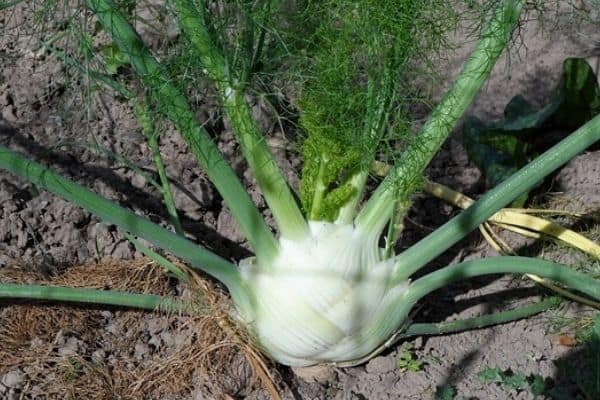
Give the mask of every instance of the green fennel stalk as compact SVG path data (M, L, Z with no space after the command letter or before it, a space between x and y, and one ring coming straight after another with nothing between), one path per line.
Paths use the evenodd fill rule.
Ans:
M145 239L157 246L176 255L190 263L194 267L215 277L227 287L233 297L238 297L239 304L248 304L247 291L235 266L223 258L192 242L130 211L51 171L39 164L35 163L16 153L0 145L0 167L26 179L32 183L76 204L100 217L105 222L115 224L127 232Z
M231 71L225 59L216 46L209 33L207 26L207 16L197 9L193 2L186 0L174 0L175 8L180 25L196 52L203 68L215 84L219 92L219 96L222 107L228 116L245 157L258 183L262 193L277 223L280 235L292 239L299 239L307 235L307 226L294 197L286 181L269 151L264 138L252 116L251 111L244 97L244 91L246 83L239 74L246 71Z
M595 118L531 162L501 184L487 193L470 207L419 242L396 257L395 272L395 281L400 282L410 276L449 247L456 243L468 233L475 229L492 215L491 210L498 210L508 205L521 194L533 188L539 181L564 164L588 147L600 139L600 115Z
M405 202L421 182L421 177L424 170L470 105L481 87L486 82L493 67L509 41L518 22L524 1L502 1L494 15L452 87L445 95L423 127L416 141L401 153L397 162L356 217L356 224L367 229L381 230L391 215L394 205L394 199Z
M106 28L123 53L128 55L131 64L146 87L153 93L163 112L176 126L198 161L224 199L252 246L255 253L267 259L273 257L277 246L274 238L254 204L206 131L199 122L186 99L170 81L163 68L154 57L112 1L96 0L89 0L85 3Z

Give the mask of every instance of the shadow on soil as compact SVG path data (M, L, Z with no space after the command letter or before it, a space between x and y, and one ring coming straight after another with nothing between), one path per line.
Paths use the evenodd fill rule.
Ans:
M555 385L548 392L550 398L554 400L583 400L600 399L600 314L596 314L595 320L590 328L591 332L583 344L575 348L565 356L555 361L558 371L554 378Z
M0 123L0 141L6 144L10 143L13 149L18 149L27 156L36 161L44 163L60 173L77 181L88 183L98 180L122 196L121 205L134 204L149 218L156 222L169 220L162 202L159 196L151 194L144 190L135 187L125 179L115 173L111 168L79 162L76 156L62 152L59 148L44 147L32 139L28 138L13 127ZM201 222L185 217L181 211L179 213L181 222L187 233L191 234L202 245L226 258L237 259L248 257L252 254L237 243L222 236L217 231ZM186 190L184 184L180 182L172 182L197 204L202 204L192 193ZM144 171L155 175L154 171ZM215 200L214 204L221 203Z

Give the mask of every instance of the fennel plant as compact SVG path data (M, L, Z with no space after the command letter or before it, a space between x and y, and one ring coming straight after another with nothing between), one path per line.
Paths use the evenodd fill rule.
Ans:
M365 361L400 337L410 334L440 333L519 318L541 310L537 307L449 326L410 325L409 312L422 297L452 282L480 275L505 273L534 274L559 282L600 301L600 283L565 266L542 260L519 257L499 257L460 263L414 278L421 268L536 183L600 138L600 115L482 197L478 202L406 251L393 254L399 223L410 206L410 197L421 187L423 171L474 99L511 37L526 1L520 0L494 1L477 44L455 82L417 134L411 133L407 110L411 94L401 81L426 40L442 40L440 36L415 36L427 22L435 30L434 10L446 9L426 0L288 2L275 0L222 2L173 0L168 3L189 51L200 61L199 69L213 82L221 106L275 220L277 233L273 232L195 114L184 93L164 65L158 61L129 22L127 15L111 0L85 0L85 4L127 59L144 89L148 104L155 104L155 117L171 120L226 203L256 255L236 265L209 251L99 196L4 147L0 147L0 166L98 215L102 219L177 256L225 284L233 300L232 316L242 322L261 349L276 361L297 367L329 362L347 366ZM292 100L299 113L299 123L306 135L302 146L303 170L298 193L290 186L279 169L252 114L246 98L261 71L269 74L271 49L284 44L290 55L280 63L296 80L298 95ZM1 284L0 297L118 304L134 307L185 310L185 304L157 296L44 286ZM387 157L386 146L394 148L393 166L371 195L367 189L371 164ZM270 24L282 26L281 30L270 29Z

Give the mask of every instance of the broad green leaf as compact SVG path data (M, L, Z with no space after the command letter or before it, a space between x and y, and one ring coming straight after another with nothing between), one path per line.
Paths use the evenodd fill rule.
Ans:
M593 70L584 59L570 58L564 61L562 78L546 106L538 109L531 104L521 95L515 96L505 107L503 120L487 123L475 117L467 117L463 131L463 136L465 147L472 161L482 170L488 186L492 187L497 185L530 161L536 155L531 143L543 137L550 130L570 130L578 128L600 112L600 88ZM527 192L512 203L518 208L523 205L527 198Z
M584 59L571 58L564 61L563 74L559 89L560 97L556 101L562 100L555 113L552 117L552 122L558 126L568 128L577 128L591 119L600 112L600 88L598 85L597 77L593 70Z

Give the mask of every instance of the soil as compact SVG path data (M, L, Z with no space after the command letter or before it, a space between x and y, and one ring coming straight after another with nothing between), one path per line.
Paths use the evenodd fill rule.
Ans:
M253 380L247 354L239 346L219 357L201 352L181 354L181 348L203 345L190 327L215 325L194 325L183 317L132 311L61 306L38 306L2 301L0 311L0 341L5 347L0 353L0 398L158 398L162 399L269 398L264 379ZM24 3L0 12L0 24L7 28L0 40L0 143L26 155L153 220L167 221L158 190L121 162L90 147L94 142L124 157L146 171L155 171L149 150L133 113L123 100L107 91L90 89L84 81L68 79L63 64L47 52L40 50L39 33L34 29L35 7ZM321 367L309 370L297 370L275 365L268 366L280 396L286 399L434 399L437 387L451 387L461 399L532 399L532 392L508 388L498 383L483 383L476 374L488 367L544 377L552 390L537 398L584 399L576 384L559 366L561 360L577 360L580 349L562 345L559 334L573 334L573 328L553 329L556 318L591 315L591 309L571 304L554 311L502 326L437 337L425 337L401 343L364 365L350 368ZM33 281L76 274L85 283L85 275L108 278L105 287L114 287L132 267L145 280L151 275L153 292L181 295L186 288L154 270L117 229L61 199L39 190L5 171L0 171L0 271L5 277L11 274ZM509 98L520 93L535 104L542 105L559 79L562 61L567 57L587 57L597 70L599 36L595 25L582 23L574 27L571 19L558 17L556 26L540 34L540 21L531 21L521 27L519 38L495 68L491 78L469 112L485 119L499 118ZM249 255L248 246L218 194L196 165L178 134L169 126L164 126L161 149L183 224L190 238L227 258L238 260ZM509 277L469 281L440 291L419 305L415 320L433 322L475 315L538 300L542 291L526 281ZM600 150L595 148L575 158L551 178L538 194L539 201L581 212L600 211ZM479 170L469 161L458 133L450 138L428 169L427 176L475 198L486 190ZM239 153L227 122L221 120L215 102L208 98L197 101L198 113L266 216L268 211ZM424 195L417 195L398 248L408 246L458 212L450 206ZM285 138L267 105L256 99L252 110L263 125L276 156L292 182L297 182L298 159L294 151L279 145ZM432 263L432 267L496 254L474 233ZM440 62L446 83L433 92L438 97L458 72L471 46L467 43ZM415 371L399 368L398 361L408 351L423 364ZM516 247L537 248L529 242L511 237ZM216 370L206 367L216 358L227 361ZM162 368L171 372L159 380L153 372ZM173 357L174 353L189 363L184 369ZM557 256L573 260L572 252L558 252ZM141 32L152 43L152 32ZM28 332L24 337L15 337L15 332ZM104 276L98 272L98 266L108 271ZM10 337L13 353L6 349Z

